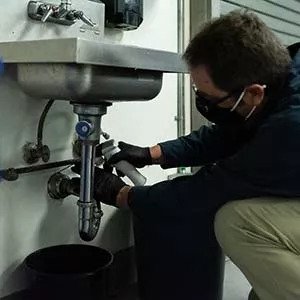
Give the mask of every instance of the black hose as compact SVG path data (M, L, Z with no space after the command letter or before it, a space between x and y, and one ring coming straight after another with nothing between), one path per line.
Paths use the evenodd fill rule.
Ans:
M45 120L46 117L55 100L54 99L50 99L46 105L42 113L38 124L37 139L37 145L38 147L42 147L43 145L43 131Z

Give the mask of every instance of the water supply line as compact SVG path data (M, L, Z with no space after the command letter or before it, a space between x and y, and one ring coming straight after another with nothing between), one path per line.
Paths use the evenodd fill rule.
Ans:
M79 121L76 126L76 131L80 140L82 145L81 156L80 197L77 203L79 208L78 220L79 224L79 233L81 238L85 241L90 241L94 239L98 232L103 214L101 207L100 201L96 202L93 195L94 187L94 179L95 157L96 147L99 143L101 132L101 118L107 111L108 104L104 103L100 105L94 105L74 104L74 113L78 114Z
M50 109L53 105L55 101L54 99L50 99L47 103L42 113L38 124L37 137L37 145L38 147L42 147L43 145L43 137L44 125L46 117Z
M37 162L38 162L41 158L43 162L48 162L50 158L50 150L48 146L43 143L43 136L45 120L47 115L55 100L53 99L49 99L40 117L38 125L37 134L37 139L36 143L30 142L26 143L23 147L23 157L24 161L28 164L33 164Z

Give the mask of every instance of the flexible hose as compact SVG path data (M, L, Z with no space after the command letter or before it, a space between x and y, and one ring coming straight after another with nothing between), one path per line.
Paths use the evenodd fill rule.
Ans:
M46 117L55 100L54 99L50 99L46 105L42 113L38 124L37 137L37 143L38 147L41 146L43 146L43 131L45 120Z

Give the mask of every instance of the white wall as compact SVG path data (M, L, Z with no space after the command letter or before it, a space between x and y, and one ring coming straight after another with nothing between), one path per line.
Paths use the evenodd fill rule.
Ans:
M22 176L17 182L1 182L0 191L0 298L22 287L22 282L17 285L13 279L19 273L15 271L16 266L24 259L26 255L39 248L55 244L80 242L77 231L77 207L75 198L69 198L62 202L49 199L46 194L46 186L48 178L55 170ZM176 136L176 123L174 119L176 112L176 98L177 84L176 75L166 75L162 91L154 101L146 103L129 103L117 104L109 109L109 114L103 118L103 130L108 132L117 140L122 140L140 145L150 145ZM47 100L30 99L21 92L16 85L7 78L3 77L0 80L0 168L24 166L22 159L22 147L26 142L35 140L37 122ZM177 8L174 0L145 0L145 20L138 31L123 33L106 30L105 39L112 42L117 42L173 51L177 49ZM95 40L103 38L104 33L96 34L91 31L81 32L80 25L75 25L72 29L50 24L45 25L27 20L26 9L27 0L2 1L0 13L0 41L10 40L37 39L71 36L79 36ZM46 119L44 139L51 149L51 161L71 158L71 144L73 137L75 117L69 104L58 100ZM130 231L130 215L105 206L101 230L93 244L115 251L132 245L132 235ZM84 10L94 21L101 22L101 8L97 3L84 0L73 0L74 6ZM149 167L142 171L151 183L166 179L168 173L157 167Z

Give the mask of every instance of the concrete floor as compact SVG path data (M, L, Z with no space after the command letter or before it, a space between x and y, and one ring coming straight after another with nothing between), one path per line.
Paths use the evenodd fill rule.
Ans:
M251 287L250 285L244 276L240 271L231 261L227 260L226 263L225 271L224 292L223 300L247 300Z

